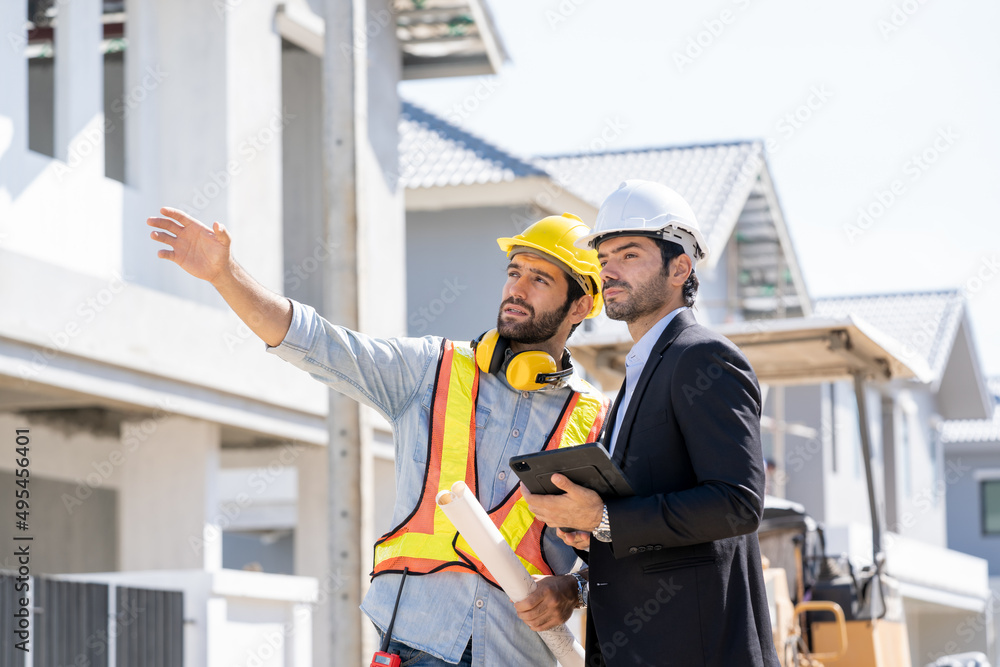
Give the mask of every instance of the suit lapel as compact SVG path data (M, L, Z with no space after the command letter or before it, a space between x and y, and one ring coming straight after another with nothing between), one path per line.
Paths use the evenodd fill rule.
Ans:
M626 459L626 454L629 444L628 439L643 395L666 350L684 329L697 323L691 309L686 309L675 315L655 344L639 378L623 419L621 430L617 438L613 459L620 467L624 467L623 463Z

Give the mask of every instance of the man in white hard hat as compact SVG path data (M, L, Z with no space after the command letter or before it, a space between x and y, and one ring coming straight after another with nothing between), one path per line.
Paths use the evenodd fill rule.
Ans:
M536 633L518 620L512 603L471 551L463 549L454 529L434 502L436 493L463 479L531 573L548 576L521 606L530 617L551 626L565 621L582 600L583 577L568 573L577 560L573 551L529 514L508 463L512 456L595 440L609 408L607 399L575 373L564 345L572 330L584 319L600 313L599 269L595 251L573 245L588 229L576 215L548 216L514 237L497 239L509 259L496 328L483 335L473 347L438 337L377 339L328 322L309 307L266 290L232 259L229 232L217 222L211 229L177 209L163 208L160 216L148 218L153 239L169 246L158 253L192 275L210 282L238 315L277 355L338 391L376 410L393 426L396 468L394 527L375 543L371 585L361 607L382 633L389 623L404 567L407 572L389 650L410 667L528 665L555 665L554 657Z
M605 444L626 475L636 496L603 501L594 493L559 476L552 479L568 493L560 496L524 495L536 516L551 526L573 527L579 532L560 533L568 544L589 549L588 665L674 665L686 667L778 666L773 644L756 530L763 512L764 478L759 426L761 399L757 380L746 358L731 342L697 323L691 309L699 285L694 266L709 253L692 208L675 192L657 183L630 179L603 202L593 232L577 242L598 249L607 316L627 322L634 344L626 359L626 380L613 407Z

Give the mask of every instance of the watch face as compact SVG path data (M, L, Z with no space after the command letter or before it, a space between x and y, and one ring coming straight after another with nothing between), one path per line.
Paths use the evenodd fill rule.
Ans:
M593 537L600 541L608 543L611 542L610 529L600 527L592 532Z

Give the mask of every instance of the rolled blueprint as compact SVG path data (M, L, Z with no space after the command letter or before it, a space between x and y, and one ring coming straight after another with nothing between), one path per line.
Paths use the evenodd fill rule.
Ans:
M464 482L456 481L449 490L441 490L436 497L437 503L507 595L515 602L521 601L533 591L536 584L473 494L469 492ZM585 654L582 648L566 625L561 625L538 633L563 667L583 667Z

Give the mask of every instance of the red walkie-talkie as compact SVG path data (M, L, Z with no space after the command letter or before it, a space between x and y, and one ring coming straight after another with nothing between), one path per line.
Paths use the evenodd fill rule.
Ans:
M373 656L370 667L400 667L401 663L401 657L397 654L393 654L388 652L393 627L405 579L408 573L408 566L403 571L402 576L390 622L383 637L382 643L380 649Z

